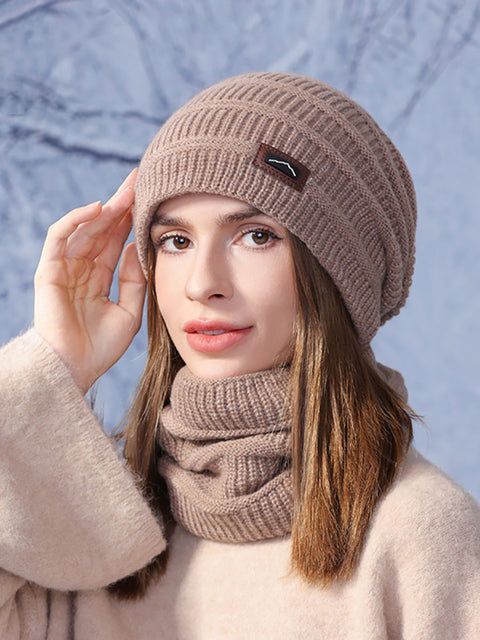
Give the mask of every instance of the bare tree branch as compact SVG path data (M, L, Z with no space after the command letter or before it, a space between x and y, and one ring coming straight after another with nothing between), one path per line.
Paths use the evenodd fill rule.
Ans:
M84 155L90 156L100 160L114 160L122 162L135 164L139 162L141 156L134 154L130 154L98 147L93 144L88 145L83 143L68 143L59 136L42 130L40 128L12 125L7 133L8 136L15 140L24 140L30 138L35 138L36 143L41 143L54 148L58 149L67 154Z
M361 25L360 32L356 45L353 49L347 75L346 90L347 93L352 93L357 84L358 78L358 72L364 56L368 48L377 34L379 34L384 26L401 7L401 3L397 2L393 2L381 13L379 9L378 2L372 2L370 8L369 12Z
M68 0L45 0L43 1L37 1L17 12L13 12L0 20L0 30L14 24L20 22L27 17L37 12Z
M445 14L442 26L430 55L421 67L416 76L413 92L405 105L393 121L391 126L395 128L409 117L421 99L438 78L444 70L473 39L480 21L480 2L476 2L474 10L466 27L460 34L460 36L452 41L449 36L454 26L454 19L463 6L457 2L451 5Z

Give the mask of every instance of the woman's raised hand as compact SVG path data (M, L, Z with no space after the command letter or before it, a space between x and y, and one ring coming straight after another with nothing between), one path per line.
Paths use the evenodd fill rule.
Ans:
M136 175L135 169L126 179L114 196L103 206L98 202L74 209L49 228L35 277L34 328L53 348L69 368L78 386L85 393L97 378L110 368L123 354L140 327L146 283L137 257L134 242L125 247L119 268L119 302L110 301L109 296L114 272L131 228L131 209L134 199L133 187Z

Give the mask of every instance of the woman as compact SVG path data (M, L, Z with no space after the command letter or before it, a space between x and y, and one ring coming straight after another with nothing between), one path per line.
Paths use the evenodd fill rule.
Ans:
M477 638L480 633L480 512L472 498L410 448L413 411L409 410L401 375L376 363L369 344L378 328L404 305L414 268L415 195L405 163L389 139L357 104L331 87L305 77L276 73L256 73L231 78L201 93L171 117L149 145L139 168L104 207L97 203L72 211L50 228L37 272L34 329L2 349L2 438L1 627L4 638ZM146 366L124 430L126 466L122 463L81 395L122 355L139 326L146 279L148 287L149 352ZM111 278L129 231L135 184L135 245L127 246L119 265L119 302L109 301Z

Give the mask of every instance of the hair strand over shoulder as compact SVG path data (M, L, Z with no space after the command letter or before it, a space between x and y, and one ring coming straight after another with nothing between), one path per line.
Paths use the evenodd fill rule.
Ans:
M365 535L376 504L390 486L404 459L412 438L412 419L417 417L400 397L380 376L366 349L360 343L348 313L338 291L329 277L303 243L291 233L290 238L296 277L298 307L295 348L291 365L292 467L294 494L291 563L293 569L309 581L326 585L336 578L349 578L357 564Z

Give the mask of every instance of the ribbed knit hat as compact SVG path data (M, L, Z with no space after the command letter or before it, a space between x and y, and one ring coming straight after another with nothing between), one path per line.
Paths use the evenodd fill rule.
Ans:
M304 242L333 280L340 292L362 342L368 344L381 324L398 313L405 302L413 274L416 213L415 192L409 172L398 150L370 116L353 100L330 86L307 77L284 73L261 72L241 75L227 79L203 91L174 113L160 129L148 147L141 161L135 189L134 225L140 261L145 272L149 231L152 218L161 202L179 194L203 192L228 196L244 201L275 219Z

